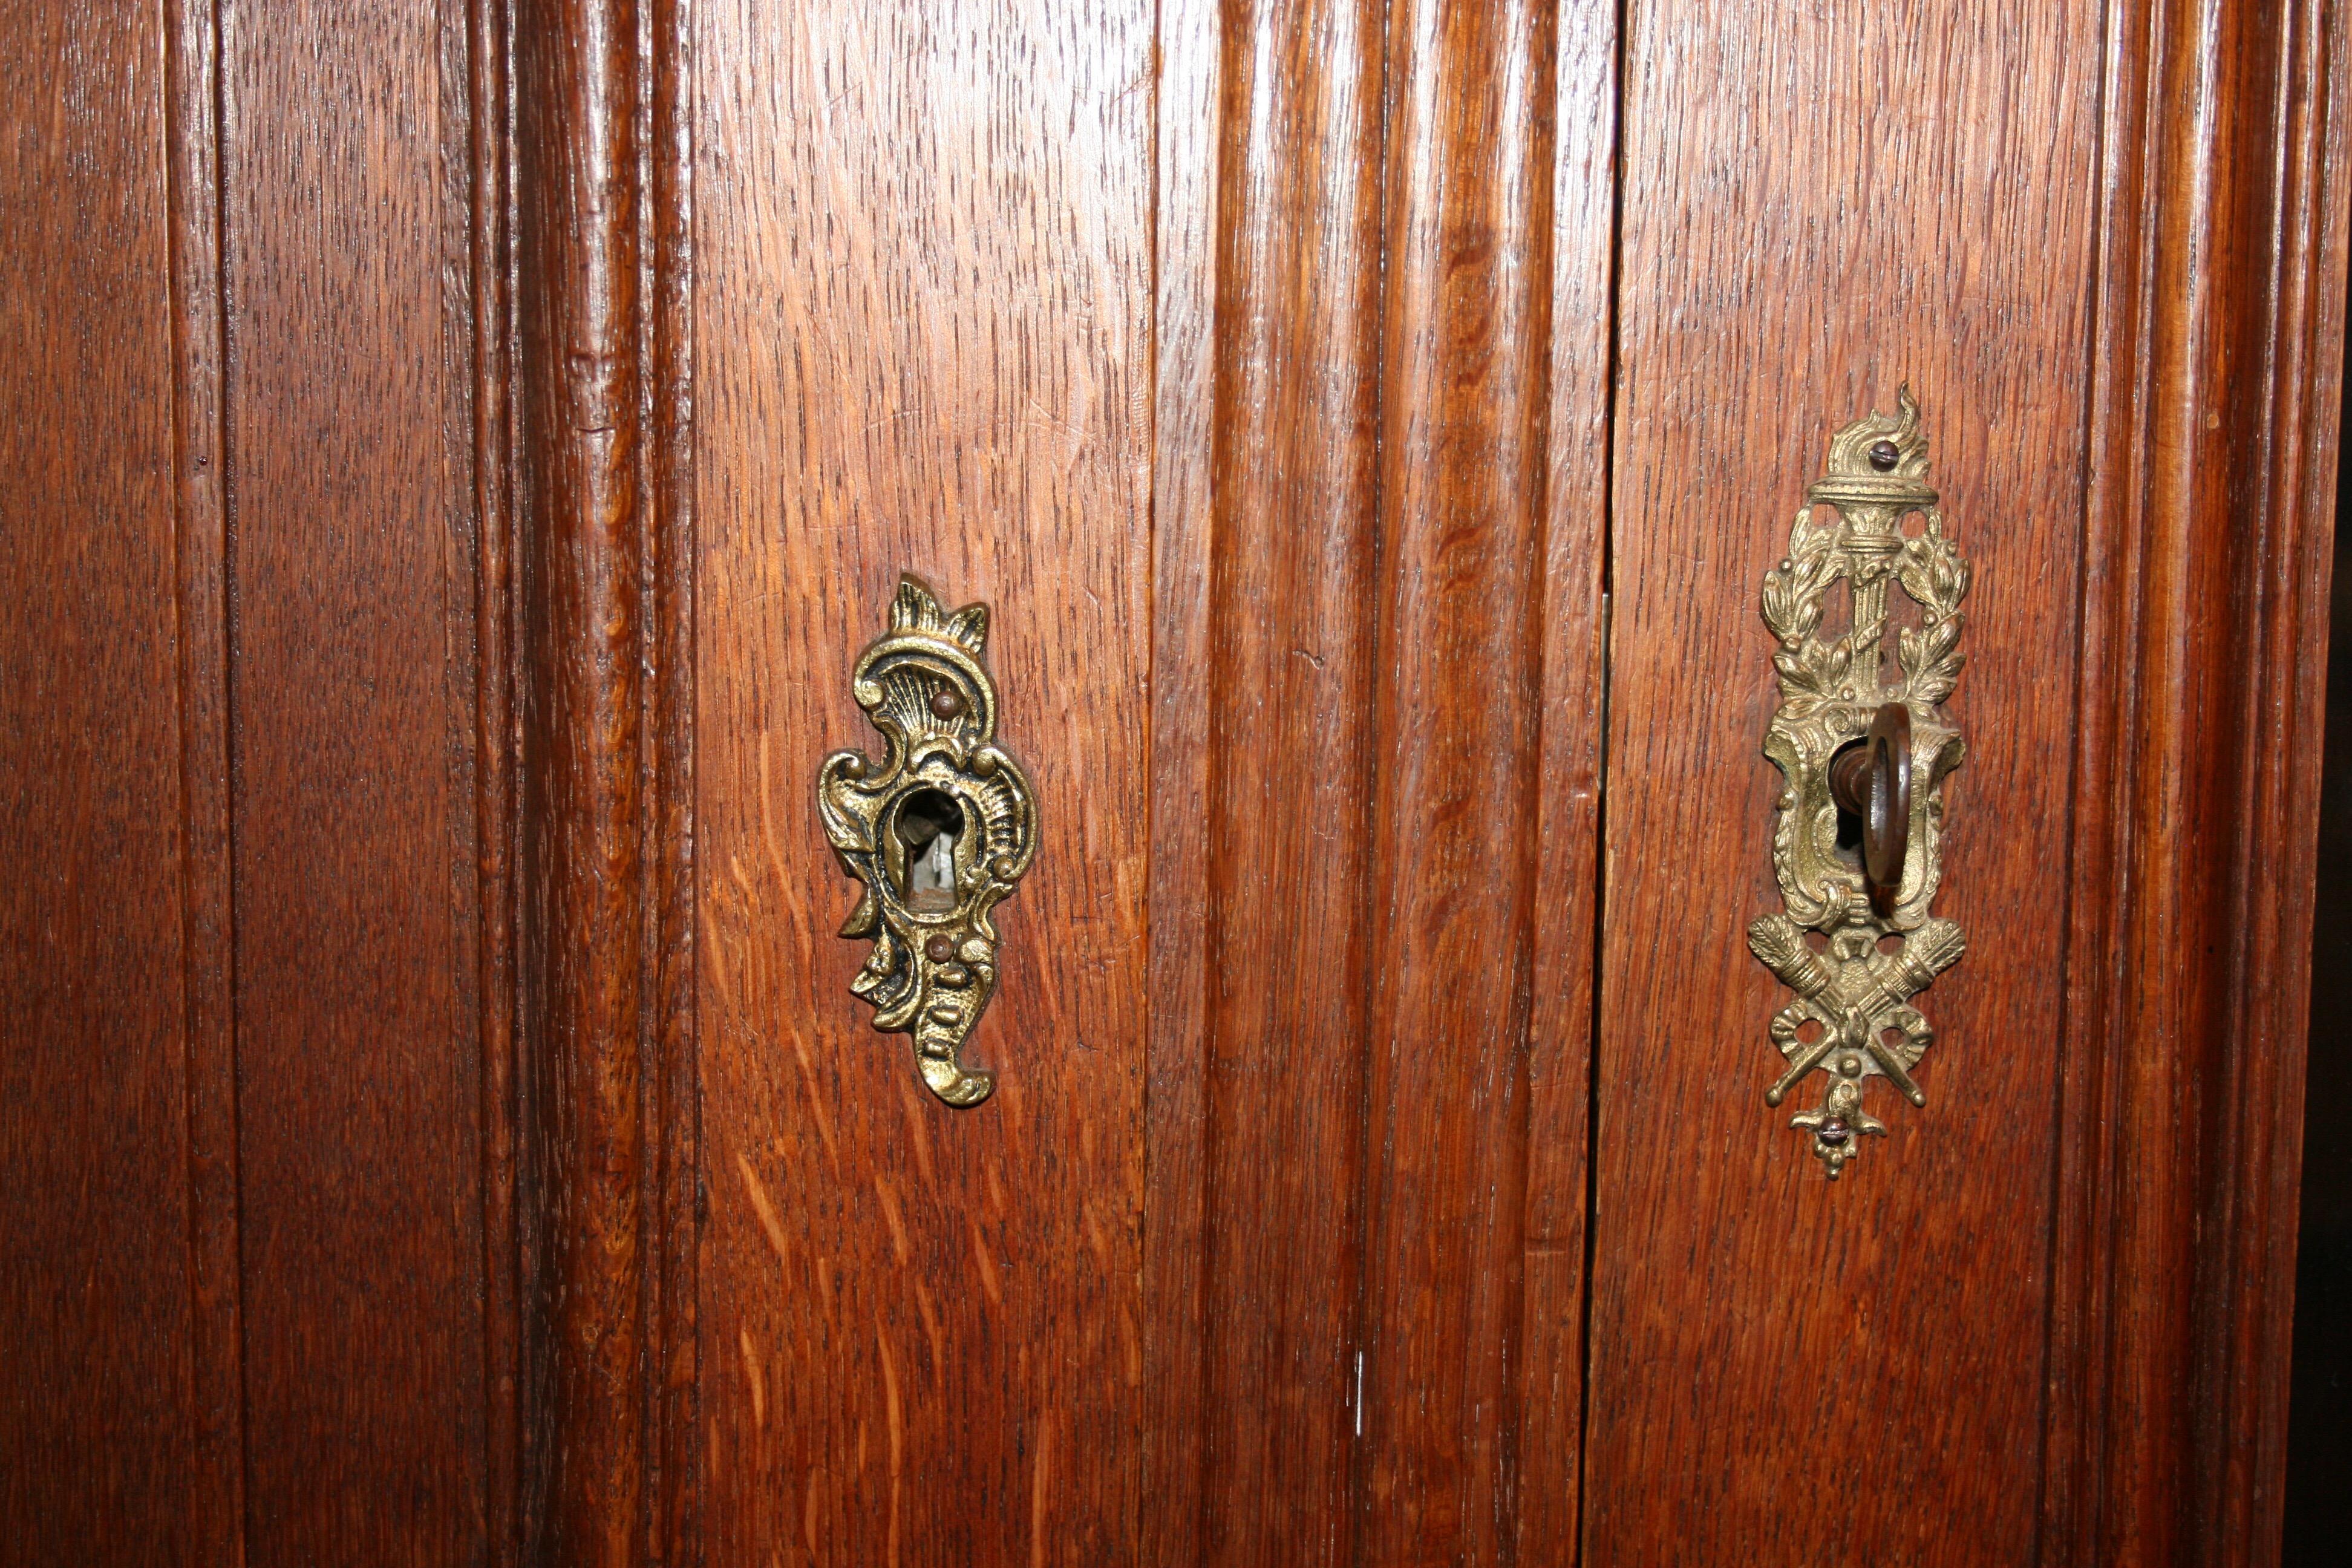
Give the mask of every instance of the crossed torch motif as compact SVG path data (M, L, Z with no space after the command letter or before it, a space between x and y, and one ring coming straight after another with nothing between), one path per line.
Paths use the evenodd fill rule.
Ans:
M1847 899L1821 953L1807 944L1805 928L1783 912L1768 915L1750 924L1751 950L1798 997L1772 1018L1769 1033L1790 1065L1765 1096L1777 1108L1795 1083L1826 1062L1832 1079L1822 1108L1796 1115L1790 1123L1812 1131L1816 1153L1834 1178L1857 1134L1885 1132L1884 1125L1863 1110L1858 1079L1874 1066L1916 1107L1926 1099L1909 1071L1932 1042L1932 1026L1907 1001L1961 957L1966 944L1957 923L1929 917L1905 936L1899 951L1889 954L1877 950L1882 927L1873 920L1866 896L1856 889ZM1809 1020L1821 1026L1819 1036L1808 1042L1799 1033Z

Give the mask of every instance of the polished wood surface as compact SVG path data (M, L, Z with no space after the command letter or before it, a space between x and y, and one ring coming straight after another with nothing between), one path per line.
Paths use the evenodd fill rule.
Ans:
M488 1544L481 939L475 832L475 445L469 16L320 6L11 7L10 326L8 643L7 1101L0 1124L9 1154L0 1559L45 1563L479 1563Z
M1810 1563L1833 1549L1860 1562L2027 1562L2034 1551L2058 1080L2045 1041L2062 1026L2066 795L2048 787L2045 760L2068 753L2086 444L2083 399L2095 192L2098 16L2090 7L1932 6L1911 26L1877 27L1866 4L1717 7L1654 0L1629 10L1627 84L1612 544L1607 868L1602 903L1585 1560L1597 1565L1688 1560ZM1756 595L1836 431L1908 384L1920 401L1947 527L1974 566L1963 679L1950 707L1970 752L1947 786L1946 878L1935 910L1962 924L1969 956L1920 1000L1937 1040L1918 1071L1927 1105L1885 1114L1890 1129L1832 1185L1762 1093L1782 1066L1764 1030L1781 996L1741 941L1746 921L1778 905L1765 834L1782 784L1759 749L1776 697ZM1884 1492L1855 1472L1855 1455L1874 1454L1900 1484ZM1946 112L2000 99L2008 113Z
M628 9L602 0L551 0L518 7L516 239L521 271L539 285L519 292L518 492L524 516L520 656L527 671L520 742L523 784L519 874L525 961L541 979L528 994L522 1028L532 1045L533 1165L547 1187L529 1314L545 1357L534 1392L546 1401L544 1548L555 1561L599 1565L632 1563L644 1547L649 1436L643 1383L647 1352L647 1048L650 768L646 767L649 530L645 485L644 363L636 34Z
M0 1562L708 1563L2233 1563L2274 1561L2313 818L2315 726L2344 312L2343 19L2326 2L1699 5L1097 0L1082 7L486 0L433 9L173 0L158 13L84 1L8 8L5 428L5 1049L0 1113ZM1830 432L1912 384L1951 527L1976 566L1944 895L1972 951L1929 994L1928 1096L1831 1187L1762 1097L1774 991L1740 931L1769 902L1769 643L1754 603ZM1004 741L1037 780L1045 845L1002 921L1003 981L971 1051L1003 1076L987 1105L948 1110L847 988L863 950L832 935L852 901L813 809L817 759L871 741L846 679L903 570L991 606Z
M1576 664L1597 657L1591 645L1548 647L1548 611L1565 594L1588 595L1598 566L1600 531L1570 522L1561 583L1547 582L1549 421L1584 411L1549 397L1553 173L1549 100L1555 50L1549 7L1405 3L1388 11L1374 765L1370 852L1381 896L1371 912L1365 1143L1367 1217L1356 1555L1358 1563L1503 1562L1516 1554L1523 1477L1517 1428L1528 1235L1530 1037L1534 995L1581 989L1590 950L1538 973L1539 889L1548 868L1531 842L1591 832L1591 816L1572 805L1555 816L1541 768L1547 652ZM1537 1457L1535 1485L1558 1486L1566 1473Z
M221 227L224 324L236 1050L248 1560L289 1563L341 1556L354 1540L416 1563L466 1563L478 1556L484 1482L477 890L470 773L472 453L466 297L445 270L467 247L465 32L428 13L354 9L322 1L220 15Z
M1194 414L1205 451L1169 456L1198 461L1211 486L1202 512L1166 520L1201 556L1204 594L1162 612L1191 616L1198 671L1170 671L1199 705L1176 733L1199 733L1202 1010L1197 1033L1152 1038L1161 1072L1196 1074L1201 1119L1155 1156L1153 1200L1202 1206L1196 1282L1173 1330L1197 1333L1198 1381L1164 1440L1198 1444L1165 1507L1192 1513L1194 1561L1328 1563L1353 1561L1352 1461L1359 1411L1367 1029L1381 888L1374 858L1380 790L1374 702L1380 312L1382 6L1339 1L1225 9L1217 92L1182 129L1215 170L1202 293L1208 377ZM1188 752L1157 750L1164 771L1192 766ZM1200 1185L1176 1190L1180 1169Z
M213 995L190 963L215 957L184 925L181 756L188 736L176 637L173 279L163 264L173 232L172 175L163 158L167 102L151 66L163 53L163 16L152 6L121 17L79 6L14 13L1 79L13 104L48 134L18 140L0 178L0 237L14 279L0 298L10 352L0 373L0 446L13 478L0 504L0 733L7 759L0 821L0 941L8 979L0 1044L0 1321L10 1348L0 1371L0 1508L16 1560L157 1563L191 1553L210 1517L195 1517L197 1331L213 1326L190 1285L198 1232L190 1186L191 1068L215 1088L214 1031L190 1050L192 1000ZM59 226L54 203L84 167L105 172L71 226ZM48 67L70 48L81 63L71 76ZM195 891L216 894L217 860Z
M1143 1395L1142 1235L1150 584L1150 8L844 7L704 5L696 11L694 408L701 1176L709 1199L699 1279L707 1552L712 1562L1092 1563L1137 1560ZM965 1054L1001 1075L989 1102L958 1112L923 1090L905 1036L877 1034L849 986L866 949L834 936L856 899L821 835L813 790L821 756L875 740L848 688L856 652L883 629L898 573L914 570L951 601L991 605L987 660L1003 699L1000 737L1037 788L1039 867L999 911L1001 986Z
M2086 534L2074 859L2050 1356L2045 1552L2053 1563L2277 1561L2319 756L2298 738L2317 733L2325 694L2330 531L2342 385L2347 53L2342 14L2296 0L2255 16L2206 0L2183 0L2111 15L2091 406L2094 451Z

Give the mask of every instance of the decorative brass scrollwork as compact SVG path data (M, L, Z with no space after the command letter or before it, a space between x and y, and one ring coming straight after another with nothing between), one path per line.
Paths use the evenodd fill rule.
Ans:
M1933 1028L1909 1000L1962 956L1965 939L1955 922L1927 913L1940 879L1943 781L1964 759L1964 742L1940 711L1963 663L1957 649L1971 570L1945 532L1935 491L1926 483L1927 448L1916 404L1905 387L1894 418L1873 415L1841 430L1792 529L1789 552L1763 579L1762 616L1774 637L1781 700L1763 748L1785 777L1772 852L1786 910L1755 921L1748 932L1753 952L1798 996L1771 1018L1769 1035L1788 1063L1765 1097L1773 1107L1816 1068L1829 1079L1821 1105L1792 1118L1833 1180L1864 1135L1886 1131L1864 1107L1864 1080L1882 1076L1916 1106L1926 1100L1912 1074L1933 1039ZM1918 605L1917 626L1900 629L1892 675L1883 668L1891 583ZM1833 639L1822 627L1831 587L1842 578L1848 583L1851 621ZM1906 538L1903 521L1916 513L1924 526ZM1900 799L1908 822L1887 820ZM1841 760L1866 744L1868 757Z
M887 742L887 755L877 764L856 751L833 752L819 769L818 802L825 831L845 870L865 887L840 935L873 939L874 948L850 989L875 1005L874 1027L910 1033L921 1077L939 1099L957 1108L980 1104L993 1089L993 1072L963 1065L960 1053L996 987L999 937L991 916L1034 858L1038 832L1034 795L1021 766L996 744L998 693L980 660L988 631L988 608L976 603L948 615L928 586L903 575L891 607L889 630L866 648L854 668L852 694Z

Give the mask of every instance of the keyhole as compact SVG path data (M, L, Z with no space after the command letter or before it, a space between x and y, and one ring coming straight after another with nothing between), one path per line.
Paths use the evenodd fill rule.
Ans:
M950 912L956 906L955 845L964 825L963 812L952 796L935 789L922 789L909 796L898 816L897 833L908 849L903 891L909 909L923 912Z
M1835 822L1835 852L1839 859L1850 868L1859 871L1862 863L1863 817L1842 802L1835 802L1837 807ZM1838 748L1832 759L1831 766L1833 770L1841 759L1862 749L1864 742L1857 738Z

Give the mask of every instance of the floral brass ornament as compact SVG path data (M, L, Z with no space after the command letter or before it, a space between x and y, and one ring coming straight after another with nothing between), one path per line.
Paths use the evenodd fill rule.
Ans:
M845 870L863 884L862 895L839 934L873 940L873 949L850 989L875 1005L875 1028L909 1033L921 1078L939 1099L956 1108L979 1105L993 1089L994 1073L964 1064L961 1051L997 985L999 938L991 911L1010 894L1034 858L1038 831L1034 795L1023 768L996 743L999 696L981 660L988 631L988 608L977 603L947 614L927 585L903 575L891 606L889 629L863 652L852 674L852 695L885 739L887 753L877 763L855 750L834 752L820 766L817 799L825 832Z
M1797 996L1771 1018L1768 1033L1787 1064L1765 1098L1774 1107L1817 1069L1826 1080L1820 1104L1792 1118L1832 1180L1866 1136L1886 1129L1865 1107L1865 1080L1880 1077L1917 1107L1926 1098L1913 1076L1934 1035L1912 999L1961 957L1965 943L1958 924L1928 913L1940 879L1944 779L1962 762L1966 745L1942 712L1964 660L1958 649L1971 570L1946 533L1935 492L1925 480L1927 446L1917 405L1906 386L1893 418L1874 414L1841 430L1793 524L1788 553L1763 579L1762 618L1780 645L1774 656L1781 697L1763 749L1785 777L1772 852L1785 909L1750 925L1751 950ZM1871 886L1855 847L1860 828L1832 787L1832 763L1852 747L1908 730L1907 840L1892 883ZM1889 589L1898 587L1917 605L1917 625L1900 629L1888 669ZM1832 637L1822 625L1833 584L1847 583L1850 623ZM1905 519L1921 519L1916 536L1906 536Z

